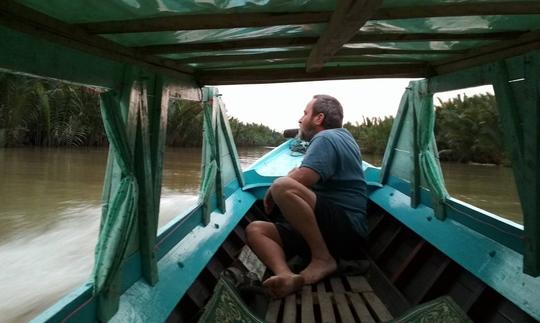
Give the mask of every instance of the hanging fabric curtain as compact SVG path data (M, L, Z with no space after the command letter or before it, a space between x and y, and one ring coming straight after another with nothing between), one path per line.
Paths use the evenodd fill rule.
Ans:
M94 285L94 294L101 294L108 298L119 298L119 283L118 274L125 257L129 239L133 226L136 213L138 196L138 187L133 168L133 154L130 148L126 131L126 126L121 116L120 101L118 97L112 90L101 95L101 111L105 130L108 137L114 159L121 172L121 179L119 184L111 193L109 198L105 197L103 211L102 222L97 246L93 273ZM101 318L109 316L103 313L103 309L99 310Z
M417 141L419 157L419 163L420 171L428 186L433 196L433 206L436 216L440 219L445 219L444 208L444 203L449 196L445 186L444 180L439 161L435 156L436 152L434 140L434 131L435 117L433 105L433 96L428 93L426 81L413 81L410 85L412 92L413 100L410 100L414 105L418 122L417 133Z

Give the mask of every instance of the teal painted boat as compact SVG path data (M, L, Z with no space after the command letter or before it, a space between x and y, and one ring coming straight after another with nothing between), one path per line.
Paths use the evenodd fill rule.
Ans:
M33 320L37 322L86 322L105 321L128 322L188 322L197 320L205 307L204 320L218 320L219 297L225 297L233 303L221 318L291 322L332 321L433 321L524 322L540 320L540 178L538 171L540 156L540 1L451 1L447 0L279 1L113 1L102 3L81 0L65 1L7 0L0 3L0 69L100 88L102 117L111 148L103 191L103 211L94 269L89 281ZM365 251L370 266L363 274L337 276L283 300L273 301L241 298L222 276L228 266L238 264L237 255L245 250L243 227L261 215L260 201L272 181L300 163L302 156L290 151L291 140L272 151L246 170L241 170L220 94L208 85L241 84L360 78L415 78L404 91L381 167L363 164L369 187L370 237L368 247L350 246ZM521 226L450 197L445 188L433 134L434 120L433 93L489 84L493 85L525 222ZM168 104L171 97L200 102L205 115L201 194L197 205L187 210L178 210L178 217L162 228L157 228ZM426 308L457 315L436 316Z

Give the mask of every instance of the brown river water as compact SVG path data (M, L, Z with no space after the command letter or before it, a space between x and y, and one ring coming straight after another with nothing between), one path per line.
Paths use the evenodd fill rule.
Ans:
M15 148L11 149L0 149L0 257L2 264L0 268L0 322L22 322L27 321L57 301L62 295L84 283L90 275L93 263L93 253L99 225L101 192L105 169L107 148L76 149ZM506 167L444 163L443 169L448 190L452 196L522 224L522 217L511 169ZM196 203L200 176L201 149L170 148L166 151L159 224L164 225L188 206ZM270 149L258 147L254 148L238 148L242 167L248 166ZM380 163L380 158L365 155L366 160L374 164Z

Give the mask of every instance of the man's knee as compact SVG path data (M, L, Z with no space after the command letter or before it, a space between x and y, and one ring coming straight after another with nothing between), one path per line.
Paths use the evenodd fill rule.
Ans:
M248 244L249 245L261 238L266 237L276 241L276 239L279 239L279 234L274 224L269 222L263 221L254 221L249 223L245 230L246 232L246 236Z
M285 176L286 177L281 177L276 179L271 186L272 194L275 198L276 195L284 194L296 188L301 184L291 177Z

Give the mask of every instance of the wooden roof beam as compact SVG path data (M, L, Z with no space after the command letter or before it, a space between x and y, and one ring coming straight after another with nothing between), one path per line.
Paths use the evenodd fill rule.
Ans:
M291 59L306 58L310 52L309 50L296 50L292 51L275 52L256 54L222 55L197 56L176 60L179 64L201 63L236 61L248 61L282 59ZM452 55L465 54L466 50L414 50L394 49L372 48L360 48L356 49L350 48L342 48L332 58L357 57L364 55L392 54L411 55L439 55L443 54Z
M212 70L200 72L196 75L200 83L204 85L221 85L244 84L271 83L325 80L355 79L368 78L420 78L429 76L429 69L427 65L423 64L378 64L373 65L354 67L331 67L317 72L307 73L303 68L279 69L258 69L218 70Z
M332 15L332 11L322 11L318 12L290 13L248 13L180 15L138 19L75 24L91 34L106 34L169 31L207 29L237 28L248 27L262 27L282 25L289 25L327 23ZM540 2L536 1L499 1L495 2L453 3L440 5L405 7L383 8L377 9L369 20L386 20L436 17L469 16L502 15L517 15L540 14Z
M527 53L527 52L540 49L540 31L535 31L526 33L516 39L501 41L474 49L469 50L465 53L448 59L441 60L431 64L437 74L443 74L466 68L494 62L498 60L507 58Z
M77 24L91 34L133 33L142 32L173 31L186 30L222 29L229 28L260 27L287 25L326 23L331 16L331 12L327 11L321 12L279 13L257 13L235 14L209 14L181 15L119 21L112 21Z
M22 5L11 0L5 0L0 2L0 24L9 28L15 30L71 48L119 62L132 64L158 71L173 77L181 79L185 78L193 71L190 67L179 64L173 60L142 54L133 49L122 46L114 42L95 35L90 35L80 28L68 24Z
M338 3L325 32L321 35L313 49L312 49L306 64L306 72L314 72L320 70L329 59L345 44L350 41L373 14L378 7L382 4L383 0L341 0Z
M142 53L149 54L161 54L231 50L259 48L273 48L302 47L311 46L317 42L318 37L297 37L295 38L261 38L237 40L221 42L197 43L171 44L155 45L136 47L132 47ZM523 32L513 32L471 33L466 34L448 33L415 33L411 34L399 33L374 33L358 32L347 44L361 43L392 42L422 41L477 40L493 40L514 39L520 36Z
M497 2L456 3L440 5L405 7L383 8L380 9L373 15L372 20L384 20L441 17L472 16L503 15L519 15L536 14L540 13L540 2L536 1L509 1L503 2L499 1Z

